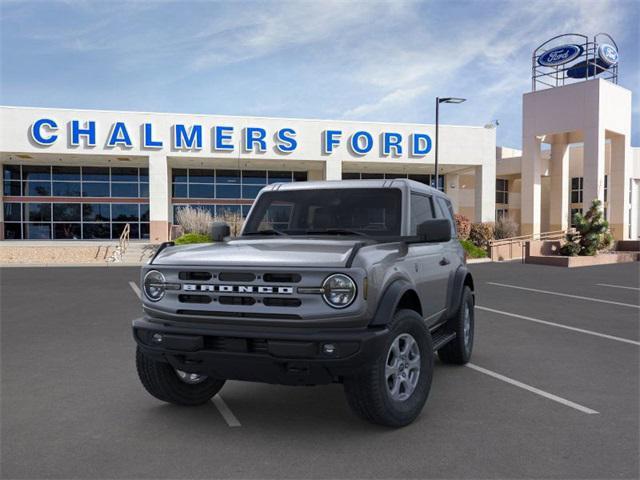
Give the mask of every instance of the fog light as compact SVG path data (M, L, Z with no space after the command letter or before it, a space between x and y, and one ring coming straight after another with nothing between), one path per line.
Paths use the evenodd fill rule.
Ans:
M323 352L326 354L332 355L333 354L336 352L336 348L334 344L324 344L323 347Z
M163 336L161 334L157 333L155 333L152 337L152 341L155 343L162 343L163 340Z

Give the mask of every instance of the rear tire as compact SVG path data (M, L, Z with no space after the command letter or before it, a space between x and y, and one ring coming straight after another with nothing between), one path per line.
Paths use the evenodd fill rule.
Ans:
M153 396L162 401L182 406L194 406L201 405L209 401L224 385L225 381L206 377L201 378L196 381L189 379L184 372L179 373L168 363L156 361L144 355L138 347L136 353L136 362L138 374L141 382L147 391Z
M438 356L443 363L463 365L469 362L472 354L474 337L474 299L471 289L465 285L462 296L462 300L458 311L454 317L448 321L448 327L456 333L456 337L442 348L438 350Z
M344 387L348 403L356 414L370 422L391 427L401 427L410 424L420 414L427 399L432 381L434 360L431 335L421 316L413 310L400 310L395 314L390 326L389 337L378 357L368 365L356 376L345 378Z

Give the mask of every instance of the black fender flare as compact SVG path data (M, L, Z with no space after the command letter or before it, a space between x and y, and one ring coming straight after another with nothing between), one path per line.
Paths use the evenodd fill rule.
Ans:
M375 313L370 323L370 326L384 326L391 321L403 294L409 290L414 290L413 285L405 279L400 278L391 282L385 290L380 299Z
M466 281L469 284L475 299L475 295L473 278L466 265L461 265L451 277L448 290L447 309L449 316L453 316L458 310L461 303L464 286Z

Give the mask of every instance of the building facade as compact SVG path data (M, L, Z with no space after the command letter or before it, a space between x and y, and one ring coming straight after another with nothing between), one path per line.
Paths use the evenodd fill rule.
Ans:
M338 180L344 178L409 178L434 185L434 125L402 124L104 111L1 107L0 163L3 171L1 233L2 239L97 240L118 238L127 223L131 227L131 238L158 242L167 240L176 210L185 205L194 205L218 215L225 211L245 214L260 189L268 183L313 180ZM495 132L492 128L442 125L439 131L439 187L450 195L457 209L476 221L492 221L495 217L496 148Z

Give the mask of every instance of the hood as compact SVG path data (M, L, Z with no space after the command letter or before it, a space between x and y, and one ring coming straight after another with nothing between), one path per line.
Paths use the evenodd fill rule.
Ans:
M327 239L297 239L289 237L274 239L239 239L215 244L180 246L169 247L161 251L153 262L154 265L214 266L277 267L333 267L340 268L345 266L352 248L359 241L351 239L347 240Z

